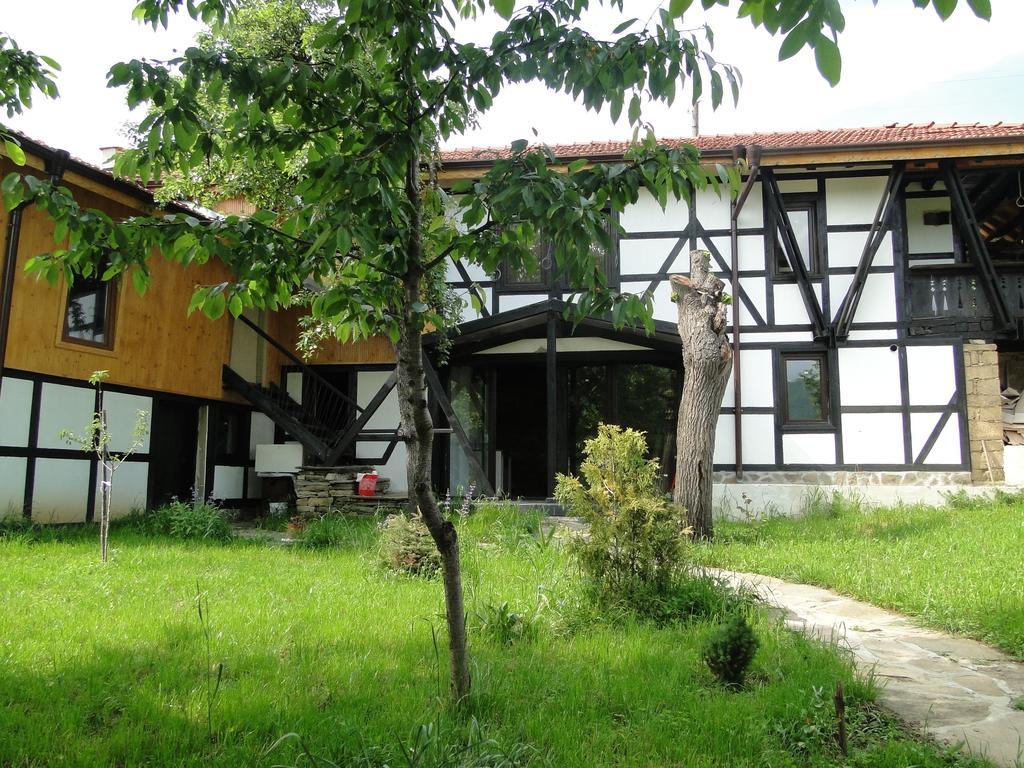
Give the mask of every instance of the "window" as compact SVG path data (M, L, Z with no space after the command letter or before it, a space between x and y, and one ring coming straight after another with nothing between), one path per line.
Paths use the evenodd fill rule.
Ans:
M563 276L556 280L555 275L555 260L553 244L540 236L534 246L533 254L538 266L535 270L521 270L515 273L505 265L501 268L500 284L505 290L537 292L552 289L568 290L568 283ZM613 244L610 253L595 241L591 247L597 262L607 278L609 286L616 286L618 281L617 234L617 217L614 213L609 215L608 228Z
M782 377L781 388L782 422L786 426L816 426L827 425L831 422L828 396L827 359L825 353L787 353L780 356Z
M87 278L78 276L69 289L64 320L63 339L72 342L86 344L109 349L113 348L113 324L116 286L116 282L101 280L100 276L106 268L106 264L100 264L93 275Z
M791 224L794 237L806 270L810 275L818 275L822 274L818 208L819 200L817 194L783 194L783 201ZM793 277L793 272L786 252L783 247L779 228L783 225L780 220L776 226L774 239L769 241L772 245L770 259L772 270L776 277Z

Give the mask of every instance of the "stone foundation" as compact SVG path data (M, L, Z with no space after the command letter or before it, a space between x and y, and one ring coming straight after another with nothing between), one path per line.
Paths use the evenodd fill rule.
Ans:
M889 471L885 472L865 471L810 471L744 471L742 479L737 480L735 472L715 472L713 480L716 484L785 484L819 486L923 486L966 486L972 484L972 473L967 471L944 472L924 471Z
M1003 456L1003 433L997 348L995 344L974 342L963 344L967 415L967 428L969 437L971 474L974 482L1000 483L1004 481Z
M356 478L357 474L375 471L372 466L344 466L342 467L302 467L294 479L296 502L296 512L300 515L314 515L326 513L342 507L365 506L367 502L382 501L378 497L387 494L390 484L390 479L382 477L378 479L376 489L377 497L359 497Z

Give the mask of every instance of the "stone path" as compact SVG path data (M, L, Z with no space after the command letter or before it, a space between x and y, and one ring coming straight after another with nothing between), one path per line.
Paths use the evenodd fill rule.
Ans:
M997 765L1011 768L1024 764L1024 712L1014 708L1013 703L1024 698L1024 665L992 648L975 641L920 628L905 617L817 587L786 582L762 575L715 571L735 586L746 585L783 613L788 626L828 640L835 639L850 650L861 673L873 673L881 686L880 701L904 720L919 727L939 741L952 744L961 743L974 755L983 755Z

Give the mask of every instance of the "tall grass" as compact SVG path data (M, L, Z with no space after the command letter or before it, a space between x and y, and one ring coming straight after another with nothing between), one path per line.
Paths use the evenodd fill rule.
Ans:
M760 644L747 691L732 694L717 687L699 657L701 644L716 622L707 619L661 627L627 618L587 617L579 610L581 589L558 538L540 534L540 520L501 508L486 508L460 522L469 613L476 615L495 605L541 609L528 637L508 642L504 634L471 631L474 695L460 712L448 708L440 581L384 573L375 564L376 520L349 520L355 532L340 545L316 549L237 540L220 546L144 535L123 524L111 530L112 560L104 566L96 562L91 531L54 540L0 539L0 765L262 766L330 764L342 766L694 766L831 765L837 757L829 712L814 710L815 693L843 681L854 716L875 718L870 687L854 679L849 664L836 651L787 632L758 610L751 615ZM939 767L957 763L878 714L878 728L855 730L851 737L855 765ZM203 599L203 621L196 608L197 583Z
M1001 493L991 498L952 497L944 508L916 505L872 510L841 496L812 496L805 517L794 519L779 518L752 523L720 523L717 541L702 552L705 563L824 586L915 617L927 625L991 642L1017 657L1024 657L1024 496Z

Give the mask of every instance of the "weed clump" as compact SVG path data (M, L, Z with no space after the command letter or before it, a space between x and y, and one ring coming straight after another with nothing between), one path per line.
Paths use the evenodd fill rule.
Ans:
M185 501L177 499L155 509L139 513L133 513L128 523L137 530L147 535L163 535L182 540L199 540L225 542L232 538L231 525L224 510L212 502L199 500Z
M749 667L759 646L759 641L742 614L736 613L717 628L708 638L702 650L702 659L719 681L729 690L737 690L743 687Z
M434 577L441 570L441 558L427 527L420 515L411 516L403 514L396 514L384 520L381 526L382 531L380 551L382 564L387 568L396 572L427 577Z
M309 521L302 529L298 540L306 547L315 549L358 546L364 543L363 526L358 525L357 521L345 514L334 513L324 515Z

